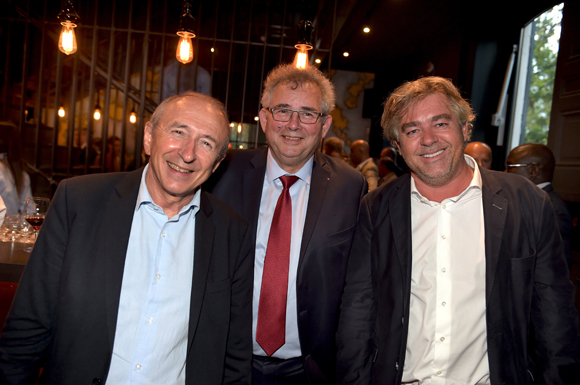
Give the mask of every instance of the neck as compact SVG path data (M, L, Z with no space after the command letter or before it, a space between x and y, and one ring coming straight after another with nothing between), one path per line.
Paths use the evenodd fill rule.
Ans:
M440 185L434 185L427 183L419 178L414 172L411 172L415 182L416 187L420 194L431 201L440 203L444 200L461 194L469 185L473 177L473 170L466 162L462 162L460 169L450 181Z

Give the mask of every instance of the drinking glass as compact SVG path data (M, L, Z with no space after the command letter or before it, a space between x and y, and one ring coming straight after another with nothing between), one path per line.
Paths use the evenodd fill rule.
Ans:
M45 217L47 211L50 204L50 199L42 197L29 197L25 203L23 211L24 219L34 228L35 232L35 243L38 235L38 231L41 227ZM31 252L33 248L33 245L24 249L27 252Z

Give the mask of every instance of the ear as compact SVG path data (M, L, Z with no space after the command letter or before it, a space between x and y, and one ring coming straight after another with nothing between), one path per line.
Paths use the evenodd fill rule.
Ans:
M264 108L262 108L259 113L260 125L261 127L263 132L266 133L266 127L268 118L270 117L267 110Z
M539 176L540 172L540 167L537 165L532 165L530 168L529 179L533 179L532 180Z
M333 120L331 115L327 115L325 120L322 126L322 138L325 138L328 132Z
M212 172L213 173L214 173L221 163L225 157L225 155L220 158L221 159L216 160L216 161L213 167Z
M146 155L151 155L151 150L152 138L153 134L152 132L153 128L151 123L150 121L145 124L145 126L143 144Z
M398 141L395 141L394 143L396 147L397 151L399 155L403 156L403 153L401 149Z
M465 122L462 128L463 138L464 138L464 142L467 142L468 140L468 135L469 131L468 124L469 123Z

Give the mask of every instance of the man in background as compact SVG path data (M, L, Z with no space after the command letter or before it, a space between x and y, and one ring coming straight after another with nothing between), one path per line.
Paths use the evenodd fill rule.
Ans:
M253 384L334 384L336 372L336 345L335 338L341 297L349 251L354 234L361 199L367 189L364 177L340 159L325 155L317 151L332 122L331 111L336 103L333 84L314 66L300 71L291 65L282 65L271 71L265 82L260 115L260 123L269 144L268 148L230 151L222 164L205 186L231 206L250 222L255 250L253 311Z
M198 93L170 97L160 104L145 127L144 147L151 160L147 167L128 173L97 174L62 180L58 188L20 283L0 338L0 384L35 384L43 367L38 383L67 385L90 384L248 384L251 374L251 301L252 267L250 233L247 222L222 202L199 188L218 166L226 153L229 133L227 114L220 101Z
M506 167L506 171L512 173L524 176L540 188L547 192L555 212L560 234L564 243L568 268L571 269L572 260L571 259L571 243L573 232L573 225L571 215L566 204L559 195L555 192L551 183L552 183L555 166L555 159L551 150L546 146L542 144L534 144L530 143L521 145L511 150L507 158Z
M476 161L479 166L489 170L491 169L492 155L492 151L489 145L485 143L476 141L468 143L465 149L465 154L469 155Z
M365 176L369 188L369 192L373 190L378 186L379 178L379 169L370 156L370 150L368 142L361 140L357 140L351 144L350 158L352 165Z
M329 156L343 159L347 156L344 151L344 141L337 137L329 137L324 140L323 153Z
M392 147L387 147L382 149L380 156L378 168L379 172L380 179L378 185L381 186L389 183L394 180L398 177L397 171L401 172L397 165L397 155L396 150Z

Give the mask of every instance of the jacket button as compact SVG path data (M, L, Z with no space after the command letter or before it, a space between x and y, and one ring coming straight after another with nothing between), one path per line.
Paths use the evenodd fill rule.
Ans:
M97 378L94 378L92 382L93 385L101 385L102 382L101 379Z

